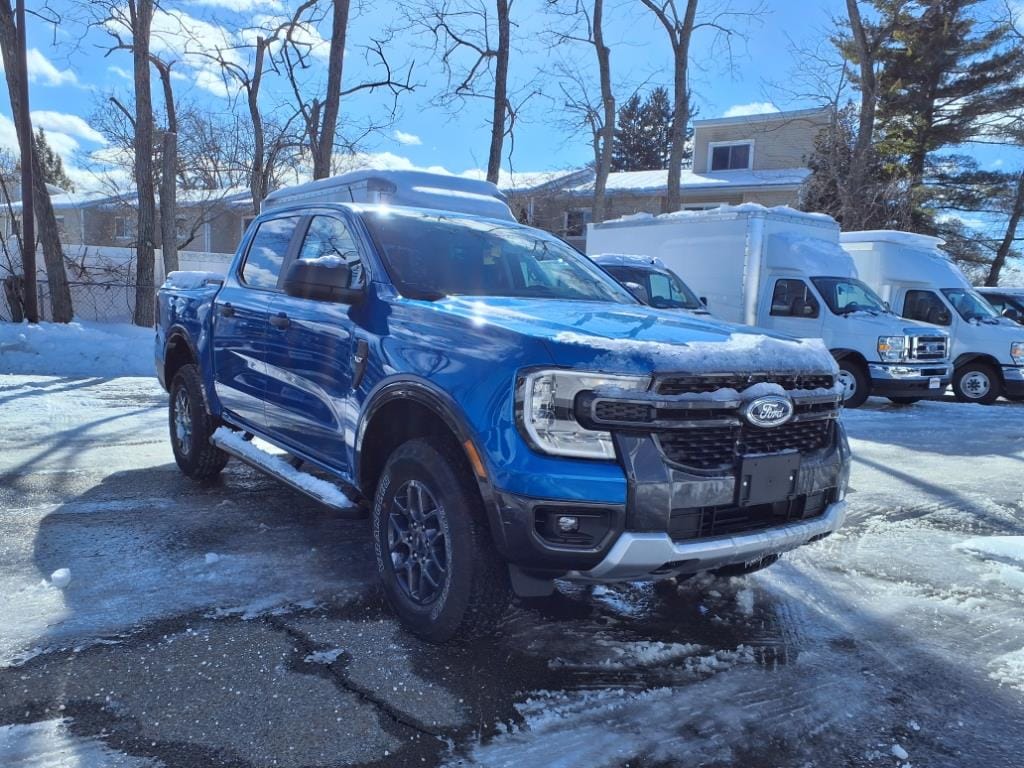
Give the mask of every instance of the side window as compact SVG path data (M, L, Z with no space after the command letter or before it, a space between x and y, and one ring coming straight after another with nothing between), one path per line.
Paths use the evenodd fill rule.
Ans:
M940 325L949 325L951 321L950 313L939 297L933 291L917 290L912 290L907 292L904 303L903 317L917 321Z
M667 276L661 274L653 273L649 276L650 296L652 300L659 299L665 301L670 302L674 299L678 299L678 295L673 296L672 286Z
M251 287L266 290L276 289L282 266L287 254L291 240L300 217L285 217L274 219L269 219L259 224L251 244L242 269L242 282Z
M302 260L324 259L329 260L340 260L348 265L350 272L350 287L355 288L364 286L365 278L363 264L355 241L344 222L339 219L327 216L315 216L311 221L298 256Z
M806 284L802 280L786 279L781 279L776 282L772 297L770 315L774 316L806 318L817 318L819 314L819 303Z

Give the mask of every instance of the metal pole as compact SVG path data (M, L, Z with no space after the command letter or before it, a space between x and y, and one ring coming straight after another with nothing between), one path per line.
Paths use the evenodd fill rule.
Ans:
M29 323L39 322L37 297L36 272L35 230L33 196L33 139L30 115L28 84L26 30L24 0L16 0L16 19L18 34L18 52L20 73L19 98L21 103L20 126L21 173L22 201L22 262L24 273L23 291L25 315Z

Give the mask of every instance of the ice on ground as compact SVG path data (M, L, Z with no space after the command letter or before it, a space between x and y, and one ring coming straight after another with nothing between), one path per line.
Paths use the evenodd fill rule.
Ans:
M333 664L344 652L344 649L340 648L332 648L334 649L316 651L308 655L304 658L304 662L327 665Z
M1006 686L1024 691L1024 648L998 657L989 664L991 671L989 677Z
M906 760L909 758L909 754L901 745L897 743L891 747L891 754L895 757L900 760Z
M754 611L754 592L749 588L743 588L736 593L736 603L742 613L746 616L752 616Z
M988 536L971 538L956 545L957 549L987 558L1024 566L1024 536Z
M334 506L344 508L355 506L354 502L334 484L297 469L280 457L267 453L243 438L240 434L224 427L219 427L213 436L223 444L228 446L235 452L248 458L259 465L267 468L280 477L286 478L295 485L310 492Z
M221 557L217 553L209 552L205 554L204 560L206 564L209 565L215 564L220 561Z
M56 588L63 589L69 585L71 578L70 568L61 568L56 570L51 574L50 583Z
M45 322L36 324L0 322L0 374L41 374L46 375L115 377L126 376L153 376L155 372L153 358L154 330L128 324L100 323L81 321L67 324Z
M155 761L112 751L97 739L76 737L70 732L68 719L56 719L36 723L0 726L0 766L11 768L153 768L161 764Z

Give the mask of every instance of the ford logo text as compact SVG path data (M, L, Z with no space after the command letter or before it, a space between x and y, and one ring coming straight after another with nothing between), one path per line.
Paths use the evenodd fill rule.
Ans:
M743 412L747 420L754 426L765 428L777 427L789 421L795 412L792 402L786 397L779 395L769 395L756 398L751 401L744 407Z

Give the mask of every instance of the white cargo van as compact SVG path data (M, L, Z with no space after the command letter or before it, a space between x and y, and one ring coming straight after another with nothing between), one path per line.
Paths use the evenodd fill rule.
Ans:
M902 403L942 396L951 377L947 354L948 334L932 325L909 324L889 311L871 289L858 280L853 261L839 245L839 227L830 216L799 212L787 207L767 208L753 203L704 211L685 211L657 216L643 214L588 226L587 254L632 253L657 257L682 277L706 302L715 317L805 338L822 338L837 360L848 408L860 406L871 393Z
M1002 394L1011 399L1024 399L1024 328L1003 317L975 291L959 268L940 249L943 241L935 237L892 231L845 232L841 237L842 246L853 257L862 278L907 319L934 323L947 329L951 338L950 353L954 368L953 390L959 400L991 404Z

